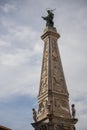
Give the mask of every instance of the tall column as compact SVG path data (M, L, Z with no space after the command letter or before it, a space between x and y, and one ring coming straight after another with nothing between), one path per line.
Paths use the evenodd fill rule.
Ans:
M35 118L35 123L32 123L32 124L35 129L36 130L75 130L75 124L76 124L78 120L75 117L75 113L74 104L72 107L73 114L71 116L69 105L69 95L66 84L63 70L60 56L59 49L57 43L57 41L60 36L55 27L52 26L54 25L53 20L49 18L46 25L46 27L41 37L44 42L43 60L42 63L41 75L39 91L38 98L38 106L37 121ZM49 16L50 17L50 13L48 9ZM48 18L48 17L43 17L44 19ZM53 14L52 15L53 17Z

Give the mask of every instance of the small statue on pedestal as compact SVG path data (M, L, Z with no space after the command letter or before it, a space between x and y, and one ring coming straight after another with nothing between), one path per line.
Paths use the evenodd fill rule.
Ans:
M33 115L33 119L36 123L37 121L37 113L35 109L34 108L32 109Z
M51 27L53 27L54 23L53 21L54 15L52 12L54 11L52 10L47 10L48 16L45 17L41 17L45 20L46 20L46 26Z
M70 105L72 106L72 117L75 118L76 112L75 108L75 104Z

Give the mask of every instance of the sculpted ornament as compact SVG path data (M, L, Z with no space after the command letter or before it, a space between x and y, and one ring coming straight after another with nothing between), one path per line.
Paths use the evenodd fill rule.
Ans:
M75 108L75 104L70 105L72 106L72 117L75 118L76 112Z
M52 57L53 55L53 60L57 61L58 57L56 52L54 51L53 50Z
M43 101L39 104L38 114L39 113L47 111L48 107L48 102L49 101L45 100Z
M37 113L35 109L34 108L32 109L33 115L33 119L36 123L37 121Z
M42 101L39 105L39 110L37 110L41 113L44 109L44 105Z
M53 10L47 10L48 15L46 17L42 17L46 22L46 26L51 27L53 27L54 24L53 19L54 17Z

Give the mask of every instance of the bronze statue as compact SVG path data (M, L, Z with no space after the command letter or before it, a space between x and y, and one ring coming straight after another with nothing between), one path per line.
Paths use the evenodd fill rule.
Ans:
M75 104L70 105L72 106L72 117L75 118L76 112L75 108Z
M37 121L37 114L35 109L34 108L32 109L33 115L33 119L36 123Z
M42 17L45 21L46 19L46 26L47 26L50 27L48 26L53 27L54 25L53 19L54 17L53 10L47 10L48 15L46 17Z

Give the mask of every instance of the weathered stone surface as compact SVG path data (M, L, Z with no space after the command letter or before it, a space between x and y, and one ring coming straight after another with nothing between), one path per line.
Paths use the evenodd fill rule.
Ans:
M44 48L43 57L42 68L40 84L39 97L47 92L48 93L47 97L40 99L42 98L38 98L39 108L39 115L41 114L41 118L40 116L38 116L38 120L43 119L45 111L46 112L48 112L47 107L45 107L45 101L48 107L49 105L50 107L50 113L51 113L59 117L71 117L69 109L68 97L68 93L67 89L63 72L60 56L57 43L57 39L58 39L60 35L57 32L55 28L51 28L47 27L45 30L43 36L42 34L42 38L44 41ZM50 95L49 92L49 91L51 91ZM40 111L41 110L43 111Z
M39 92L38 99L38 106L37 123L36 123L31 124L34 126L35 130L71 130L75 130L75 126L74 126L77 121L77 119L73 119L71 116L69 105L69 96L67 88L63 71L61 60L57 43L57 41L60 36L57 32L55 27L46 27L42 36L41 37L44 42L44 48L43 55L42 68L41 75Z

